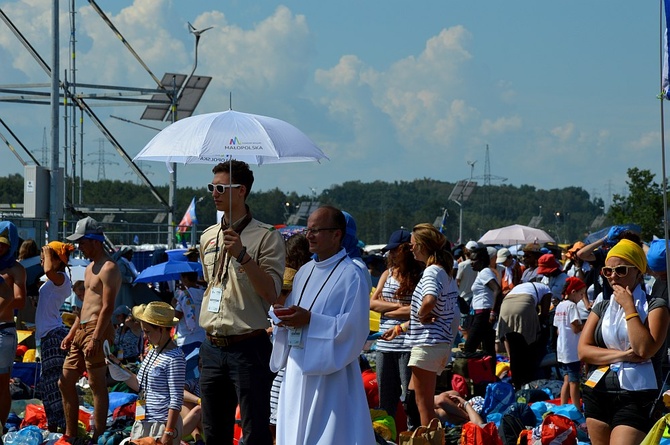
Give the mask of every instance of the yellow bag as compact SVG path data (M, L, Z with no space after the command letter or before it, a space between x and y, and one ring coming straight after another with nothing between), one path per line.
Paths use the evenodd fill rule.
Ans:
M667 414L656 422L640 445L658 445L660 442L667 425L670 425L670 414Z
M438 418L433 418L428 426L423 426L419 427L413 432L408 431L399 433L398 445L445 445L445 432Z

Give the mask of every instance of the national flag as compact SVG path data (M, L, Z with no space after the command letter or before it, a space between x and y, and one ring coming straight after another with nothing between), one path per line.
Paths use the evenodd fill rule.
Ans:
M181 221L177 227L177 232L182 233L186 233L191 226L198 223L198 222L195 210L196 205L195 196L191 202L184 215Z
M447 221L448 213L446 208L445 207L443 214L440 227L439 230L441 233L446 235L447 229Z

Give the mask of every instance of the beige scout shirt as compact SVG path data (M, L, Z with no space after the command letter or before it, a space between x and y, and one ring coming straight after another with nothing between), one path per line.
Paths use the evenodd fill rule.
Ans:
M223 247L223 233L220 229L220 224L215 224L204 231L200 240L200 247L204 278L208 283L203 299L200 316L200 324L210 335L221 336L238 335L269 327L268 317L269 303L256 293L242 266L232 257L229 262L221 248ZM246 246L247 252L258 265L274 279L277 296L281 289L285 264L285 245L281 234L272 226L252 219L240 235L243 246ZM229 264L218 312L209 311L210 293L213 287L223 287L216 276L221 260ZM226 275L225 270L221 276Z

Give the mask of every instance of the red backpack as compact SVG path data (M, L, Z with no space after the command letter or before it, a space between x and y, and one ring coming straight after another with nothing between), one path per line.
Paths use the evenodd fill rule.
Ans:
M472 422L468 422L462 426L462 429L460 445L503 445L502 441L498 433L497 427L494 423L490 422L482 427Z

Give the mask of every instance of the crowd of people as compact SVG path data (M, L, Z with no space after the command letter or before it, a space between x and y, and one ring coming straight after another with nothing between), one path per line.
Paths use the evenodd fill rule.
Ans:
M40 385L49 431L63 433L57 444L82 443L78 435L79 404L78 381L85 372L93 397L91 443L96 443L107 427L109 382L122 381L137 397L129 440L151 437L160 444L179 445L187 436L196 444L231 444L239 427L245 444L376 444L381 440L371 423L370 408L379 408L393 419L404 413L409 430L434 421L486 423L480 411L457 391L438 392L438 378L450 364L455 350L465 357L507 355L511 385L517 390L541 376L540 361L554 352L562 384L560 404L571 404L584 415L592 444L640 443L652 426L656 398L663 383L662 370L669 320L664 239L644 244L637 234L615 225L604 238L588 245L578 242L564 250L555 245L528 244L516 251L471 242L454 246L435 226L426 223L393 232L384 248L385 265L378 278L361 256L353 215L331 206L321 206L308 217L306 230L285 240L275 227L255 219L247 202L255 178L247 163L234 160L214 167L209 189L216 207L225 217L204 231L197 247L184 254L202 264L202 273L182 273L170 297L136 306L126 289L137 275L129 249L108 252L101 224L89 217L80 220L64 242L54 241L32 251L40 257L46 280L35 290L28 290L25 271L17 259L20 239L13 223L0 221L0 420L4 424L10 411L9 383L17 342L15 312L25 305L28 294L36 294L35 332L42 363ZM370 336L369 311L381 314L374 358L378 398L367 397L361 371L361 353ZM83 280L72 283L68 268L71 254L76 248L90 261ZM69 328L64 324L60 310L73 291L81 300Z

